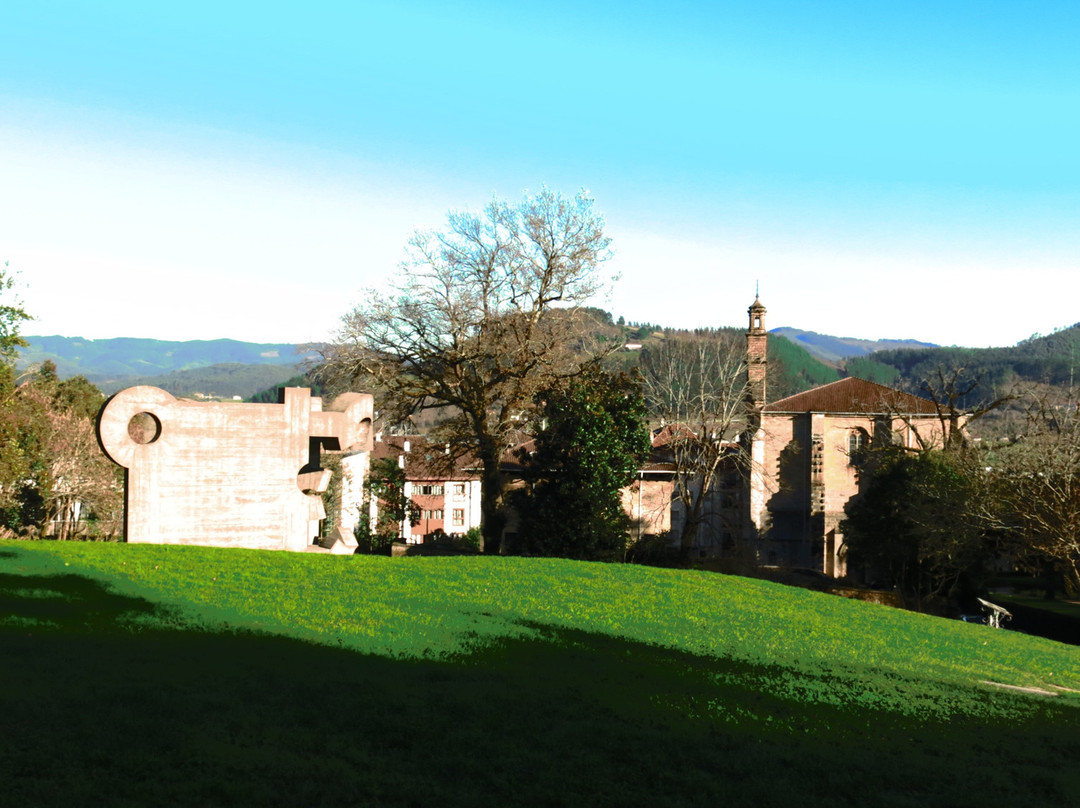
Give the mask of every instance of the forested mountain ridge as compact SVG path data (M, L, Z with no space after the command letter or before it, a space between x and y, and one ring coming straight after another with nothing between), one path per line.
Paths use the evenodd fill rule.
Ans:
M839 379L841 375L836 367L822 361L802 346L773 331L768 342L768 362L767 393L769 400L776 400ZM626 348L616 352L613 359L626 370L637 366L640 353L655 347L668 338L720 339L730 344L745 344L745 328L734 327L675 329L653 324L616 325Z
M768 395L771 400L782 398L841 378L838 370L819 361L799 346L781 337L770 340L768 344ZM311 386L317 395L332 395L332 391L309 372L280 381L250 397L252 401L272 403L277 401L277 388L287 386ZM636 367L639 356L639 350L624 349L615 354L615 364L628 370ZM649 341L653 344L664 338L664 331L658 331ZM737 336L741 336L742 330L730 329ZM685 333L672 331L667 333Z
M1018 382L1032 383L1055 386L1070 386L1080 380L1080 323L1044 336L1036 335L1011 347L995 348L973 348L945 347L879 351L864 357L849 359L845 365L848 374L889 385L918 386L922 380L935 377L940 369L948 374L963 369L967 379L979 379L980 396L987 397Z
M279 365L294 367L313 354L307 347L286 343L251 343L228 339L183 341L172 341L138 338L87 339L52 335L48 336L25 336L28 346L20 349L17 364L20 368L50 360L56 365L58 377L64 378L79 374L94 382L128 377L145 377L224 364Z
M97 381L96 385L105 395L111 395L125 388L136 385L148 385L161 388L179 398L250 398L269 388L275 389L279 386L290 386L287 381L296 377L297 368L291 365L227 363L178 371L154 376L126 377L105 381Z
M770 335L783 337L803 348L814 357L829 364L838 365L850 357L863 356L882 350L934 348L939 346L913 339L892 339L870 340L847 337L839 337L788 327L781 327L770 330Z
M313 348L285 343L250 343L225 339L217 340L171 341L138 338L88 339L58 336L28 336L29 347L19 349L19 369L52 360L61 379L82 374L107 394L138 384L156 385L179 397L201 395L276 401L276 387L304 383L305 377L297 373L317 356ZM835 369L819 361L801 346L776 335L770 342L770 398L779 398L840 377ZM657 326L642 327L616 326L606 312L590 310L596 321L594 327L602 341L649 342L663 339L665 334L694 333ZM628 368L636 364L636 351L620 350L621 363ZM728 331L737 337L741 328L709 329L708 331Z
M1017 379L1060 385L1073 381L1080 367L1080 324L1045 336L1038 335L1009 348L973 348L939 347L915 340L874 341L825 335L788 327L773 328L769 345L769 399L775 400L836 379L845 373L889 385L916 389L920 381L942 368L966 368L968 375L980 376L980 387L986 394ZM250 343L227 339L187 341L123 338L97 340L58 336L29 336L29 346L19 351L19 368L51 359L61 379L81 374L108 393L136 384L153 384L179 396L204 395L249 398L294 379L302 365L316 356L308 347L285 343ZM668 335L696 333L649 324L616 325L605 311L589 310L601 341L617 340L646 347ZM636 350L618 351L619 363L628 368L636 364ZM743 329L696 329L703 334L722 331L738 336ZM884 345L890 349L866 351Z
M251 343L228 339L183 341L171 341L141 338L94 339L54 336L25 336L28 346L20 349L16 366L20 370L49 361L55 364L58 377L84 376L107 395L128 387L141 384L157 386L179 397L202 396L228 398L238 396L246 398L296 375L299 367L316 355L310 347L287 343Z
M767 346L768 372L767 379L767 400L774 401L839 379L841 375L836 368L821 361L800 344L792 341L780 335L771 334Z

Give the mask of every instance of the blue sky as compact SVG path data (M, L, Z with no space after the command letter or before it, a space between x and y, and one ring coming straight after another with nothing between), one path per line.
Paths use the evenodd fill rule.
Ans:
M570 194L587 187L606 218L620 278L605 306L617 316L677 326L743 325L758 281L769 323L863 338L910 337L947 344L1004 345L1076 322L1080 237L1080 10L1076 3L543 3L181 3L34 3L0 6L0 257L20 273L26 306L39 318L26 333L277 341L325 340L345 312L394 271L411 230L441 225L449 208L480 208L494 195L513 200L544 184Z

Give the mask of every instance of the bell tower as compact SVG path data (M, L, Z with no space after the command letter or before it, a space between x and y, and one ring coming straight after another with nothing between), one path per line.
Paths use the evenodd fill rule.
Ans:
M763 427L763 413L766 402L767 345L768 336L765 325L766 308L761 302L756 289L755 300L748 310L749 326L746 333L747 345L747 386L745 399L747 419L745 440L750 462L747 492L744 508L744 539L754 542L763 536L766 526L766 488L764 471L765 463L765 431Z
M765 326L765 307L756 294L753 304L748 308L749 324L747 335L747 361L748 375L747 404L753 418L760 419L760 415L766 401L767 333Z

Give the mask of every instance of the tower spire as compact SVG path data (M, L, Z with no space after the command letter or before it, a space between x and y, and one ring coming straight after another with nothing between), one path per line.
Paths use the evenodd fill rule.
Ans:
M766 400L767 340L768 336L765 326L766 309L756 293L754 303L748 308L749 324L747 335L747 357L748 379L747 402L752 418L759 419Z

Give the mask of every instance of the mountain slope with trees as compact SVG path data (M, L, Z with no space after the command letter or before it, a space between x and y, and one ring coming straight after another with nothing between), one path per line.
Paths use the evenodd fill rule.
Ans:
M161 388L177 397L198 398L251 398L268 389L276 391L277 386L290 386L287 381L296 377L297 368L290 365L229 363L183 370L154 376L127 377L106 381L99 381L98 386L107 396L135 385L149 385ZM277 403L276 392L271 402Z
M849 359L845 368L848 374L885 384L917 389L923 382L936 376L939 368L951 371L963 368L967 379L978 379L978 386L960 402L960 406L972 406L986 401L1017 383L1069 387L1080 381L1080 323L1045 336L1036 335L1011 347L997 348L981 348L942 347L879 351L865 357Z
M19 351L17 365L21 368L52 360L61 379L80 374L94 382L125 378L160 376L172 372L228 364L275 365L293 367L315 355L308 347L287 343L251 343L228 339L176 341L137 338L89 339L59 336L26 336L26 346Z
M810 354L827 363L839 364L849 357L864 356L878 351L911 348L932 348L938 346L912 339L897 339L869 340L847 337L839 337L788 327L780 327L769 332L771 336L780 336L807 350Z
M839 379L841 374L836 368L821 361L803 347L782 336L770 332L768 344L768 366L767 395L770 400L776 400ZM657 325L649 325L643 327L623 326L624 342L641 346L632 350L627 349L614 353L611 360L626 370L637 367L643 354L660 348L666 340L691 341L719 341L735 346L740 359L745 353L745 329L734 327L707 329L672 329Z

